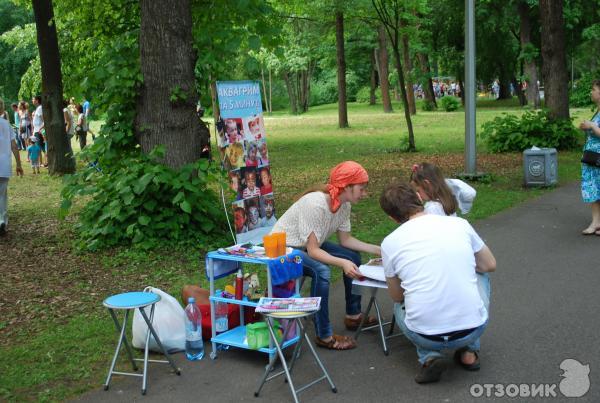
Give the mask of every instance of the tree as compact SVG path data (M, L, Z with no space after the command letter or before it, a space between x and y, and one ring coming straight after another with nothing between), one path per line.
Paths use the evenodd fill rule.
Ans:
M565 37L563 13L563 0L540 0L539 4L540 12L541 34L542 73L545 89L545 104L554 118L569 118L568 91L568 77L566 61L565 44Z
M528 103L536 109L540 108L540 99L538 83L538 76L536 60L537 50L531 40L532 23L530 13L530 7L526 0L520 0L517 6L520 18L520 33L521 55L524 65L525 81L527 84L526 95Z
M48 159L49 171L50 175L73 173L75 169L75 163L69 139L66 132L63 111L63 95L60 57L52 0L32 0L37 32L37 40L41 64L42 80L42 106L46 139L48 146Z
M346 66L344 48L344 20L342 11L336 11L335 15L336 37L337 70L338 84L338 122L339 128L346 128L349 126L348 121L347 105L346 86Z
M395 64L398 76L406 122L408 130L408 144L407 151L412 152L416 151L414 136L407 95L403 70L400 55L400 49L401 11L402 7L399 0L372 0L372 3L377 13L379 19L385 28L391 43L393 51Z
M378 61L378 68L382 98L383 108L385 113L389 113L393 112L390 95L389 71L388 70L389 63L388 56L387 44L385 27L381 24L378 29L378 47L377 52L378 58L375 59Z
M177 1L173 0L154 1L150 0L140 0L141 23L139 40L141 69L143 76L143 83L136 109L136 136L144 152L148 153L159 145L166 145L166 150L163 161L169 167L176 168L199 159L204 146L208 145L210 135L206 125L194 114L198 98L195 84L194 71L196 56L192 46L192 24L190 0Z

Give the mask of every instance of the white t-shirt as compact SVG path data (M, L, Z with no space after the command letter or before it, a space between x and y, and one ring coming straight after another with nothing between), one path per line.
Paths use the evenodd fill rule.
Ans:
M11 127L10 123L4 119L0 119L0 177L4 178L8 178L12 176L12 141L15 140L15 134Z
M445 181L451 190L456 199L458 203L458 206L462 214L467 214L471 210L476 193L475 189L463 181L458 179L446 179Z
M446 215L443 206L440 202L431 200L424 203L424 210L427 214L440 215ZM456 216L456 213L454 213L450 216Z
M474 328L483 324L489 316L479 293L475 268L476 264L474 254L482 249L484 243L467 221L461 218L436 215L422 215L406 222L385 238L381 246L385 277L399 277L404 292L406 316L405 323L410 330L422 334L433 335Z
M42 107L43 106L39 105L34 112L33 117L33 132L36 133L40 131L44 123L43 120L43 116Z
M350 216L351 206L349 202L343 203L336 213L332 213L329 207L328 202L327 195L320 191L315 191L307 194L303 196L286 211L279 219L273 228L272 232L286 232L286 241L287 245L297 248L305 248L310 234L314 232L320 245L328 239L336 231L351 232Z

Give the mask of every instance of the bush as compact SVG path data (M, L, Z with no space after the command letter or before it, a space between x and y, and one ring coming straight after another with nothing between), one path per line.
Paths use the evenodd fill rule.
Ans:
M332 103L336 103L338 100L338 87L336 71L333 69L323 73L320 79L311 83L310 105L313 106ZM346 74L346 87L347 101L351 102L356 100L356 95L359 89L358 76L352 71L348 71Z
M222 180L222 173L205 159L185 166L176 171L155 161L154 157L159 155L158 151L148 156L141 153L127 155L116 165L100 170L90 165L85 172L67 177L62 194L61 216L66 216L75 197L84 196L86 201L79 214L79 222L77 226L81 249L92 250L113 246L134 244L144 248L151 248L172 240L190 244L206 241L212 234L223 233L225 220L218 195L210 185Z
M593 80L600 79L600 70L584 74L580 79L576 81L575 88L570 88L569 101L570 106L575 107L590 107L594 105L593 101L591 100L590 93Z
M434 111L437 109L436 104L430 101L424 100L421 103L421 107L422 111L428 112L430 111Z
M441 98L440 103L443 109L447 112L455 111L456 110L461 106L461 103L459 99L453 96L445 96Z
M370 86L363 86L356 94L356 102L363 103L369 103L370 101ZM377 87L375 91L376 102L381 103L382 99L381 95L381 91L380 87Z
M554 120L550 119L548 111L533 111L524 113L520 118L514 115L508 115L497 117L493 120L482 125L483 130L480 135L487 144L489 151L494 153L516 151L522 151L533 146L556 148L560 150L571 149L577 147L578 131L572 124L571 119L562 119Z

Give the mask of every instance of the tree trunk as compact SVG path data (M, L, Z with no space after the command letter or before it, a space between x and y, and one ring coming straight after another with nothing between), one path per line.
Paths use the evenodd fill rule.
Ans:
M264 70L265 69L261 68L261 78L263 90L264 98L264 110L268 112L268 99L267 95L265 79Z
M500 77L499 82L499 93L498 100L503 99L510 99L512 96L510 92L510 81L506 75L502 74Z
M272 113L272 71L270 67L269 69L269 106L268 111L270 116Z
M465 105L465 91L463 79L459 78L458 81L460 92L461 103L464 108ZM475 100L477 97L475 93L475 95Z
M290 105L290 109L292 114L298 114L298 110L297 99L295 92L295 88L289 73L284 71L283 76L284 80L288 94Z
M526 55L524 59L525 81L527 85L526 94L528 103L536 109L540 109L540 98L538 84L538 78L537 67L535 59L532 55ZM531 21L529 13L529 6L527 2L523 0L518 5L518 9L520 17L520 33L521 51L526 53L528 49L534 48L531 42Z
M429 64L429 60L427 54L419 52L417 56L419 61L420 68L423 74L426 78L422 84L424 91L425 101L434 105L437 109L437 105L434 92L433 87L431 76L431 72Z
M374 49L373 52L368 52L370 53L371 67L370 83L369 100L369 105L376 105L376 90L378 82L377 75L377 66L375 52L376 54L376 49Z
M195 85L194 71L196 56L192 44L192 24L190 0L164 0L160 1L148 0L140 0L140 13L141 19L139 40L141 69L143 77L143 83L136 109L135 125L137 138L145 154L159 145L165 145L165 155L161 162L174 169L198 160L204 147L209 145L210 135L207 127L196 115L195 110L198 96Z
M415 99L413 82L411 78L412 70L412 62L410 57L410 53L408 36L404 33L402 36L402 45L403 58L404 66L406 74L406 89L408 100L409 110L411 115L416 115L416 106Z
M217 99L217 94L216 83L211 77L210 80L210 85L211 101L213 113L213 115L215 122L219 120L220 116L220 108Z
M379 48L378 55L379 76L384 113L389 113L393 112L393 110L390 95L389 70L388 72L389 61L388 57L386 33L384 27L380 26L378 30L378 44Z
M399 45L396 41L396 46L393 47L394 52L394 59L399 80L399 85L402 97L403 107L408 130L408 146L407 151L412 152L416 151L413 128L412 126L411 115L409 110L409 106L405 84L404 76L401 63Z
M338 122L339 128L345 128L349 127L348 121L346 87L346 67L344 47L344 30L343 13L338 11L335 15L336 29L336 43L337 65L338 93Z
M545 89L545 105L549 110L551 115L556 118L569 118L568 95L568 75L565 50L565 38L563 14L563 0L539 0L539 6L540 12L541 34L542 73Z
M60 56L55 22L53 12L53 4L51 0L32 0L37 33L37 41L40 57L42 77L42 107L46 139L48 147L47 155L49 172L52 175L61 175L75 172L75 162L69 139L66 132L63 110L63 94Z

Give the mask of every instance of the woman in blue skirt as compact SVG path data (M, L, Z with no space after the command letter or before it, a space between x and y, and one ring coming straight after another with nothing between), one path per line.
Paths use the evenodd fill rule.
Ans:
M589 226L581 232L585 235L600 235L600 167L582 163L582 196L584 203L591 203L592 216L592 220ZM594 80L592 84L591 96L592 100L597 106L597 111L589 121L585 121L580 124L579 128L585 131L587 138L583 151L592 151L600 154L600 80Z

